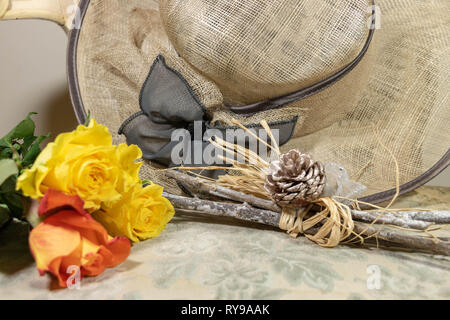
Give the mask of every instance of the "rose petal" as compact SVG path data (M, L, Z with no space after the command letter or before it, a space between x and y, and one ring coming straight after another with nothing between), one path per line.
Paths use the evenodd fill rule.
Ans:
M45 271L56 272L54 268L50 271L50 266L54 260L60 258L68 256L74 253L79 248L81 241L80 234L78 231L53 223L48 223L49 217L30 232L29 239L29 243L30 249L35 259L37 266L40 272ZM64 212L53 216L51 217L54 221L59 215L64 216Z
M83 258L89 260L83 266L83 273L89 276L96 276L102 273L103 273L107 266L104 260L105 260L103 255L99 253L90 253Z
M83 256L83 273L87 275L94 276L100 274L107 268L111 268L116 266L122 263L129 256L131 247L129 239L125 237L116 237L109 242L105 245L100 246L95 253L91 252L88 253ZM84 239L83 244L86 244L85 239ZM92 244L88 245L92 248Z
M110 251L112 255L112 259L108 265L108 267L114 267L122 263L129 256L131 248L131 244L129 239L125 237L121 236L118 236L109 241L106 245L106 249Z
M89 215L84 209L84 204L82 200L77 196L70 196L58 190L51 189L47 191L47 192L41 202L38 211L38 216L48 215L54 212L59 211L63 209L73 209L77 212L83 215Z
M80 215L75 213L63 212L63 215L58 214L58 217L52 216L46 219L46 221L50 219L57 220L60 220L53 222L50 220L50 223L58 223L67 227L78 231L82 240L82 265L84 265L84 260L85 256L91 253L97 253L102 248L109 251L113 258L105 260L106 267L113 267L123 262L129 256L131 248L131 244L128 238L124 237L116 237L111 239L103 226L89 215Z
M34 229L32 231L29 238L30 247L35 258L40 273L49 272L55 275L58 279L59 285L63 287L67 287L67 279L71 276L68 272L68 267L73 265L81 267L81 277L84 275L94 276L102 273L107 267L114 267L124 261L130 255L130 241L124 237L118 237L111 239L101 224L96 221L88 214L81 214L73 210L65 210L51 216L46 219Z
M95 220L88 214L84 215L78 214L71 214L63 217L65 218L59 221L69 228L76 229L80 233L81 237L90 239L93 243L102 244L106 244L109 240L108 234L106 230L100 223ZM52 216L47 219L53 218Z
M64 257L60 257L53 260L50 264L47 271L51 273L57 277L59 285L62 287L67 287L67 281L74 271L71 268L74 266L80 267L79 271L80 281L83 277L82 269L80 265L81 255L81 243L80 246L69 255Z

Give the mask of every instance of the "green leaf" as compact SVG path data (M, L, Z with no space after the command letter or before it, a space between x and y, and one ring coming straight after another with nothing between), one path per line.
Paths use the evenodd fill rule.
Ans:
M0 193L3 194L16 192L16 189L17 175L13 175L4 181L2 185L0 185ZM1 204L1 200L0 202Z
M13 217L18 218L18 219L22 218L24 214L24 210L23 197L19 194L15 192L10 192L12 193L7 193L2 195L4 202L8 207L10 211L10 216Z
M9 213L10 213L9 209L8 208L5 204L0 204L0 228L6 224L10 219L11 218Z
M34 136L29 136L25 138L24 137L24 141L22 145L22 152L25 153L27 152L30 147L38 137Z
M23 158L23 162L22 164L24 168L32 165L39 154L40 154L41 150L40 146L41 142L51 136L50 135L50 134L46 136L38 136L24 155Z
M21 149L21 145L17 143L15 143L14 145L13 143L13 148L17 151L19 152Z
M6 147L8 148L0 148L1 152L0 153L0 159L5 159L9 158L8 159L12 157L13 153L11 149L12 148Z
M34 114L37 114L32 112L28 114L26 118L22 121L5 136L1 139L0 140L0 147L9 147L14 139L23 139L29 136L33 136L34 134L35 129L35 125L34 121L29 117Z
M18 169L16 164L14 160L10 159L3 159L1 160L0 161L0 185L2 185L7 179L13 175L18 174Z
M17 175L13 175L6 180L0 187L0 204L3 204L7 206L9 210L9 214L11 217L22 218L24 211L24 198L20 191L16 191Z
M89 126L89 124L91 120L91 115L90 111L89 111L86 118L85 123L84 121L84 126L87 126L85 127Z
M153 182L150 180L143 180L142 183L143 187L144 186L151 184Z

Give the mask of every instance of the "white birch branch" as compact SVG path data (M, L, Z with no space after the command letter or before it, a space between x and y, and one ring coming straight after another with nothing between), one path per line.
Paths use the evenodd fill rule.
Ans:
M281 215L277 212L255 208L246 203L242 204L238 204L223 202L218 202L194 198L190 198L164 193L163 196L167 198L173 205L177 209L185 210L195 212L216 216L229 217L245 221L258 223L278 228ZM380 228L373 225L356 222L354 232L366 237L375 237L399 245L403 248L434 253L437 254L450 256L450 242L432 238L419 236L414 236L398 232ZM308 230L306 234L315 234L316 230Z

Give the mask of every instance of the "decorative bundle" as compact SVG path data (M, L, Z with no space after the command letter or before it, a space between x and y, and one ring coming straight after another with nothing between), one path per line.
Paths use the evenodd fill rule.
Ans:
M143 154L136 145L113 145L111 135L106 127L99 124L93 119L78 127L73 131L59 135L41 151L40 144L47 136L34 136L35 124L29 116L0 140L0 229L12 223L25 223L31 229L28 238L29 246L40 274L49 273L55 276L60 286L65 287L73 285L72 280L101 274L105 269L117 266L129 256L132 242L137 242L155 237L161 232L172 218L175 212L170 202L162 196L163 188L156 184L143 181L139 178L139 172L142 162L137 161Z
M445 255L450 255L450 243L448 239L435 236L433 232L439 230L443 224L450 224L450 211L399 210L389 209L397 197L385 208L354 200L366 188L355 181L350 180L345 169L338 164L332 163L323 164L313 160L311 156L294 149L282 155L267 122L260 122L272 141L270 145L261 139L234 119L231 123L241 128L267 146L275 153L276 159L269 163L247 148L227 142L217 137L210 139L211 143L233 157L218 156L232 167L181 167L168 170L165 174L196 194L194 198L165 194L177 210L224 216L281 228L294 237L302 234L312 241L323 247L334 247L340 244L365 244L419 251ZM211 180L193 172L197 170L218 170L227 170L226 174L219 176L217 180ZM361 210L359 205L364 205L371 209ZM238 157L245 159L245 163L237 161ZM188 170L191 174L183 173Z

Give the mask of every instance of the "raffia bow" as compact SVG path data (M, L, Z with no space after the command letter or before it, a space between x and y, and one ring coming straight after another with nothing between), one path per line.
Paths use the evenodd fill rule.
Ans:
M352 235L354 228L354 223L352 217L350 208L346 205L338 202L329 197L323 197L313 203L320 206L322 210L305 219L313 206L312 204L305 208L283 208L279 226L283 230L287 231L292 237L296 237L300 234L302 234L312 241L324 247L335 247ZM315 235L305 234L305 231L315 228L319 226Z

